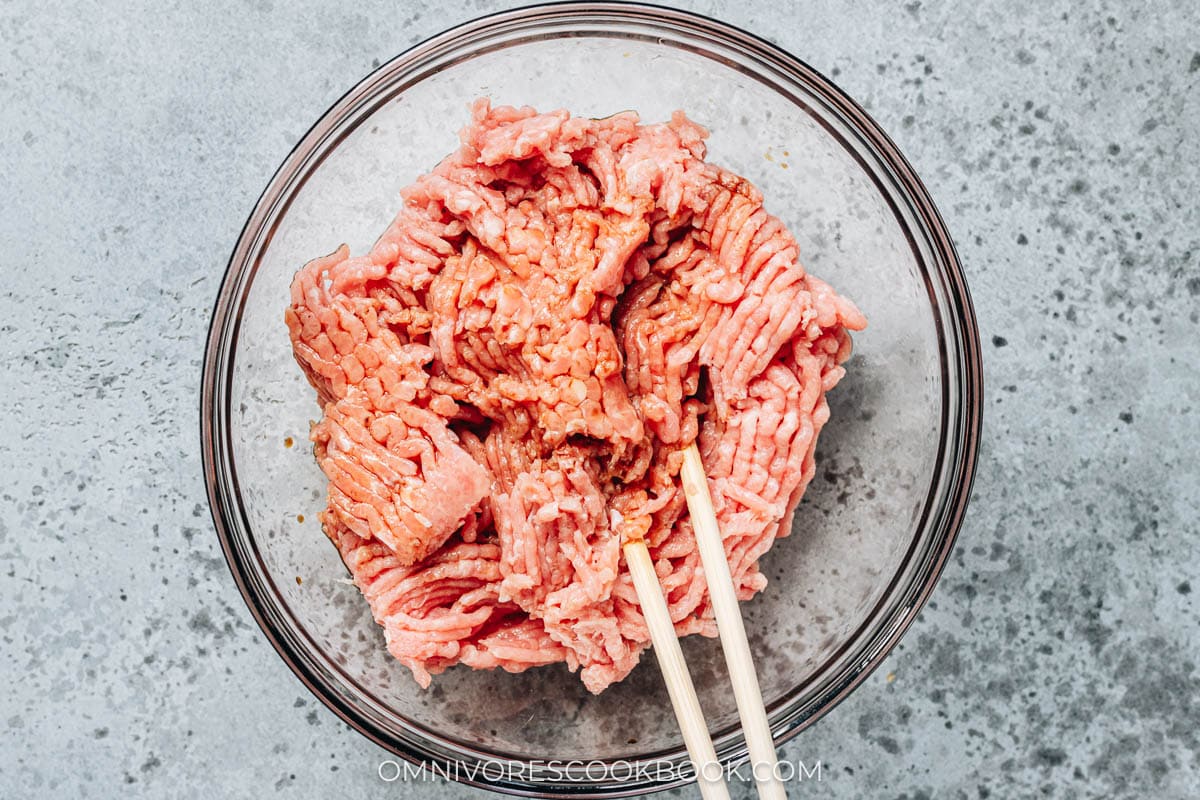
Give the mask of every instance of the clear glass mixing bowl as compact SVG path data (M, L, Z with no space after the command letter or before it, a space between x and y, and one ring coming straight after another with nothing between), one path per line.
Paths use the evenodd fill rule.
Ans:
M267 637L297 675L329 708L377 743L408 760L445 765L466 782L515 793L609 797L674 786L686 756L654 659L649 655L627 680L594 697L561 665L518 674L452 669L423 692L385 650L381 634L317 521L326 485L307 444L309 420L319 415L313 394L293 360L282 316L292 274L307 260L347 242L355 253L365 251L399 208L399 190L453 149L473 98L600 117L628 108L655 122L679 108L710 129L710 159L752 179L799 240L804 265L857 303L870 320L841 384L828 396L833 417L819 440L817 474L795 517L795 535L780 541L761 563L772 584L744 609L770 719L779 741L795 735L846 696L894 646L931 592L961 523L975 464L982 391L977 331L965 283L948 233L922 184L890 140L857 104L803 62L758 38L702 16L648 6L596 3L534 7L498 14L452 29L391 60L349 91L302 139L264 191L237 242L214 310L204 367L201 416L205 471L216 527L237 583ZM737 762L746 753L717 641L689 637L683 644L721 758ZM564 774L552 760L623 765Z

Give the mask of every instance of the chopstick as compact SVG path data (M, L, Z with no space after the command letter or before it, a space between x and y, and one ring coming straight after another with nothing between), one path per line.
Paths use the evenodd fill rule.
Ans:
M759 797L765 800L787 800L777 765L777 757L726 555L707 483L707 478L697 445L693 442L683 453L681 478L718 628L719 635L747 745Z
M668 609L665 598L645 542L639 539L625 542L623 551L650 633L653 646L686 747L694 768L703 800L729 800L729 793L723 778L723 767L715 780L707 778L705 767L711 763L720 766Z

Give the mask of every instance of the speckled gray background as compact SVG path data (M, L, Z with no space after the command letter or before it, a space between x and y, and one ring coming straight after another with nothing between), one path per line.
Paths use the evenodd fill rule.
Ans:
M822 780L795 787L794 795L826 798L1193 797L1200 793L1197 474L1200 271L1200 22L1190 4L1076 3L844 4L700 1L686 4L767 36L835 78L888 129L924 177L961 249L983 331L988 394L979 479L958 549L932 601L896 652L848 701L786 747L786 758L822 763ZM6 474L0 493L1 797L481 797L484 793L440 783L383 785L375 771L385 755L310 698L257 631L222 560L207 510L198 455L197 397L204 332L226 258L257 195L303 130L375 64L449 25L509 4L484 2L291 5L265 0L250 4L0 4L0 355L7 412L0 443Z

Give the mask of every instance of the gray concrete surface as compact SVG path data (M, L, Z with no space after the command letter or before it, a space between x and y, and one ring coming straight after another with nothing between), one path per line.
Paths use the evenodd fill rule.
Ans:
M687 5L766 35L835 78L889 130L926 180L962 250L984 336L988 395L981 465L971 512L940 588L900 647L850 699L784 749L786 758L822 762L822 780L795 787L794 796L829 798L1191 797L1200 796L1200 680L1197 473L1200 274L1200 23L1190 3L969 3L843 4L697 1ZM0 662L6 687L0 695L0 797L481 797L484 793L441 783L383 785L376 773L384 754L311 699L258 633L221 559L202 488L196 411L203 338L224 263L255 198L300 133L374 64L449 25L506 5L492 2L308 4L262 1L243 4L0 3L0 373L8 411L0 436Z

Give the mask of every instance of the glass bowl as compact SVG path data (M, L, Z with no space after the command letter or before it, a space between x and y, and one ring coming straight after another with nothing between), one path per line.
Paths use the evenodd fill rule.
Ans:
M632 108L646 121L666 120L676 108L710 129L709 159L752 180L800 242L803 265L859 304L870 326L857 337L847 376L828 398L833 414L819 441L817 474L795 516L794 535L779 541L761 563L771 585L743 608L768 712L778 742L796 735L850 693L894 646L929 595L954 542L968 498L976 458L982 391L978 335L968 293L949 235L922 184L892 142L858 105L812 68L761 39L702 16L643 5L589 3L540 6L496 14L452 29L400 55L365 78L324 114L290 154L259 199L235 247L214 310L204 366L201 415L205 473L216 527L238 587L271 643L309 689L345 721L399 757L436 768L466 783L518 794L605 796L636 794L683 783L687 758L654 658L648 654L629 678L594 697L561 665L514 674L453 668L423 691L385 649L382 635L317 520L326 485L308 444L309 420L320 416L315 397L292 358L283 317L291 277L304 262L346 243L363 253L399 209L399 190L453 149L473 98L597 117ZM721 759L735 763L747 756L717 641L688 636L683 645Z

